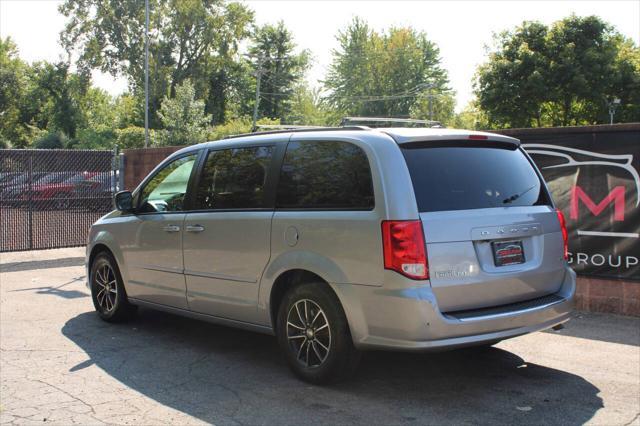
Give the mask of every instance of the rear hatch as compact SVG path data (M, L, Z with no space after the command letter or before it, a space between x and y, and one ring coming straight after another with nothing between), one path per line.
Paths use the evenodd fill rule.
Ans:
M532 299L557 292L564 278L565 270L562 235L557 215L541 177L529 159L516 143L462 140L415 142L400 145L412 179L425 237L431 284L441 311L448 312L496 306Z

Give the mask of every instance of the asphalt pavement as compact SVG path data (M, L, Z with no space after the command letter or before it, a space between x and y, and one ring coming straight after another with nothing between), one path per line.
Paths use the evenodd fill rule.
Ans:
M366 353L353 380L328 387L311 386L294 378L286 367L273 337L223 327L145 309L130 323L113 325L98 320L85 285L84 249L78 248L37 252L0 253L0 424L124 424L313 425L363 424L367 425L562 424L640 425L640 318L577 313L564 330L541 332L505 341L488 350L471 349L433 354Z

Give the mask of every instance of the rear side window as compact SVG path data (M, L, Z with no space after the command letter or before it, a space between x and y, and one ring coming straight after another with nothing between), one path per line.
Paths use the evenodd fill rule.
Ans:
M238 209L262 208L266 207L265 192L265 185L267 177L267 171L271 163L273 147L251 147L243 148L209 151L197 188L195 204L195 210Z
M300 141L288 143L281 171L277 194L276 207L286 209L325 209L348 210L369 210L374 208L373 187L369 163L365 152L359 147L351 143L336 141Z
M427 147L423 144L417 148L401 147L410 173L418 206L420 212L474 209L515 206L529 206L549 203L548 197L535 170L520 149L508 149L495 147L467 146L447 146Z

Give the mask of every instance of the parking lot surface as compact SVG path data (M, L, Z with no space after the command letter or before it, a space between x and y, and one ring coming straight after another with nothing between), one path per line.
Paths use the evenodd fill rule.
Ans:
M95 314L85 282L83 248L33 252L0 254L0 423L33 424L248 424L298 425L305 424L569 424L640 425L640 319L580 313L562 331L537 333L503 342L488 350L466 350L434 354L366 353L355 377L349 382L327 387L311 386L295 379L287 368L272 337L214 325L143 309L131 323L114 325L101 322Z

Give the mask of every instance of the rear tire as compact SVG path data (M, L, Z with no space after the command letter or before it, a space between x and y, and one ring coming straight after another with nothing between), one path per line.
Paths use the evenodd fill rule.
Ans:
M108 322L121 322L130 319L136 311L136 306L132 305L128 302L121 275L119 269L115 260L111 254L107 252L102 252L96 256L91 266L90 275L90 285L92 298L94 306L101 319Z
M360 360L361 354L354 346L345 314L339 301L331 289L325 283L307 283L292 288L285 295L278 311L276 333L280 347L291 370L302 380L316 384L324 384L343 380L354 373Z

